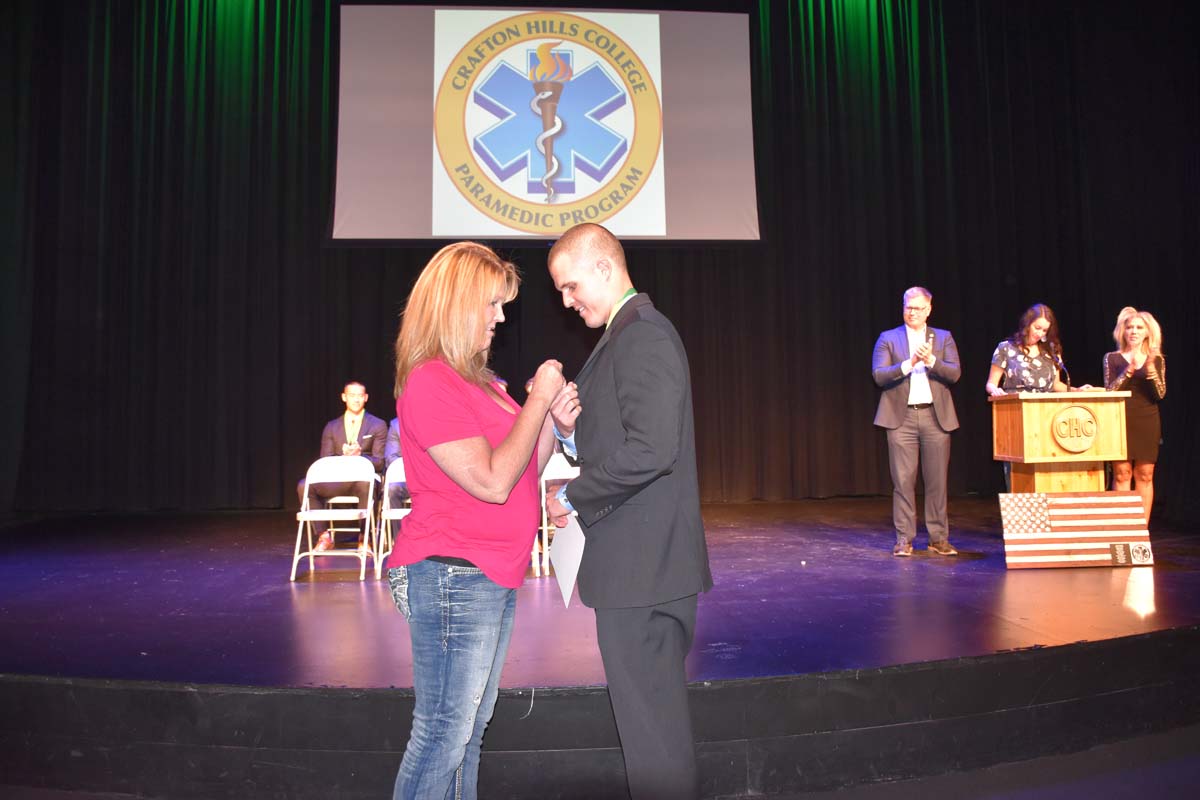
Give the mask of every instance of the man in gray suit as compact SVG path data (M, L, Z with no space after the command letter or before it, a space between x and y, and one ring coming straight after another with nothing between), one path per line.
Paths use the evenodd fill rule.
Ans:
M574 510L587 539L578 578L581 601L595 610L598 641L624 757L630 792L633 800L699 797L699 784L688 704L684 661L694 636L698 594L712 586L699 503L689 363L673 323L656 310L647 295L634 293L620 242L602 226L585 223L566 232L549 253L549 271L566 307L576 310L589 328L607 328L577 377L578 403L565 418L555 409L555 424L569 454L576 455L582 473L548 500L548 509L559 525Z
M341 399L345 406L345 412L327 423L322 432L320 457L337 455L360 456L368 458L379 473L383 471L388 426L381 420L364 410L369 396L364 385L353 380L344 386ZM353 495L359 499L359 508L366 508L369 487L365 484L347 483L321 483L315 485L309 494L310 508L324 508L327 498ZM326 550L333 546L333 539L327 532L322 534L315 549ZM303 503L306 482L302 478L297 487L299 499ZM324 529L324 523L314 523L314 529Z
M893 556L910 557L916 532L915 484L919 462L925 486L925 519L931 553L949 556L958 554L950 542L947 509L947 481L950 452L950 432L960 427L948 386L958 382L961 372L957 348L950 331L930 327L926 324L932 308L932 294L926 289L915 285L903 294L903 325L880 334L873 349L872 370L874 381L883 390L873 424L886 429L893 485L893 519L896 535Z

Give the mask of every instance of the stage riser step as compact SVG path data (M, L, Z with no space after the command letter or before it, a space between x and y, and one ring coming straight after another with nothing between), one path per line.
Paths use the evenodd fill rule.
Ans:
M1073 751L1200 721L1200 626L1108 641L880 669L692 685L691 697L705 797L817 790L955 771ZM0 676L0 772L8 785L132 793L174 800L277 797L295 800L387 797L409 730L413 695L407 690L265 689ZM521 690L503 691L485 745L480 777L488 798L622 798L623 768L606 692L601 688L533 691Z

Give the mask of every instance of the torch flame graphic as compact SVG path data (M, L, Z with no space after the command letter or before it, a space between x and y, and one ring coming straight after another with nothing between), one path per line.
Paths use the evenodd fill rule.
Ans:
M547 203L552 202L555 193L552 182L561 167L553 152L553 140L564 126L556 111L565 83L573 77L572 67L562 55L552 51L562 41L542 43L536 50L537 64L530 69L529 78L533 83L535 95L530 104L530 109L541 117L543 131L535 140L536 147L545 157L545 174L541 182L547 193Z

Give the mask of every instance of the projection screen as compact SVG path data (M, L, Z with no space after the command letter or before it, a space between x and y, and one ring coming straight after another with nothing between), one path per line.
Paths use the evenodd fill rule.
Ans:
M341 7L337 153L332 238L338 240L553 238L579 221L599 222L623 238L675 240L757 240L759 236L753 153L748 26L746 14L687 12L482 9L355 5Z

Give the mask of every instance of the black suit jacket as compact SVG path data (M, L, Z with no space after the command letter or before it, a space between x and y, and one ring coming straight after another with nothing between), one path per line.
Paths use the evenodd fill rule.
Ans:
M365 411L358 433L358 443L362 450L362 455L371 461L378 473L385 469L384 456L388 431L387 423ZM329 421L323 430L321 446L321 457L342 455L342 447L346 442L344 414Z
M632 297L620 310L576 378L583 411L576 425L575 442L581 473L565 490L587 538L578 579L581 601L593 608L622 608L655 605L706 591L712 584L699 502L690 375L686 353L674 326L654 306L645 294Z

